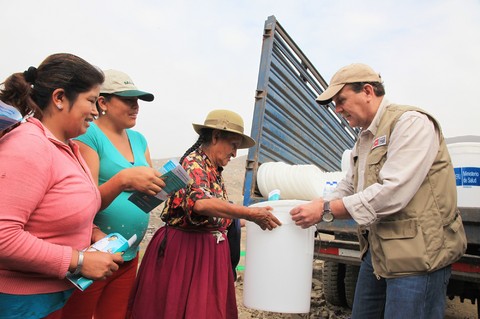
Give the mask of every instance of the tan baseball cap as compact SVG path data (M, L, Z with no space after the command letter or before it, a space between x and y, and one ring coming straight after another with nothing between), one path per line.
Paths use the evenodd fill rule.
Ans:
M317 97L316 101L323 105L330 103L332 99L345 85L345 84L361 82L382 82L381 76L377 73L370 67L368 65L359 63L355 63L344 67L337 71L333 76L327 89L321 94Z
M150 93L138 90L131 78L125 73L120 71L110 69L103 71L105 76L105 80L100 89L100 93L111 94L123 97L136 97L144 101L149 101L149 102L154 100L154 95Z
M231 132L241 135L243 138L241 145L239 147L240 149L245 148L249 148L255 145L256 142L250 137L244 134L244 121L240 115L232 111L221 109L217 110L214 110L208 113L203 125L201 124L192 124L195 131L199 134L201 134L201 129L205 128L209 128Z

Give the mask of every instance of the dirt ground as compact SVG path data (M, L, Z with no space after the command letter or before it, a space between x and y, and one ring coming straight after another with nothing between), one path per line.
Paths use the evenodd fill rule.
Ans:
M334 306L326 302L323 292L323 285L321 277L323 266L323 262L315 259L313 267L313 274L310 312L307 314L288 314L262 311L248 308L243 305L243 270L238 271L238 279L236 284L237 296L237 301L240 319L311 319L344 319L349 318L351 313L350 309ZM245 170L244 168L246 157L242 156L231 161L226 167L224 171L224 177L227 190L229 193L229 199L239 204L242 204L242 195ZM477 318L477 304L473 305L467 300L462 304L458 298L451 300L447 300L445 319L472 319ZM152 212L152 216L149 229L141 247L144 248L154 233L162 224L158 217L161 210L161 206ZM245 244L246 234L245 227L242 230L242 250L244 254L246 249ZM159 167L167 160L158 160L153 162L155 167ZM245 257L241 257L239 265L240 270L245 264Z

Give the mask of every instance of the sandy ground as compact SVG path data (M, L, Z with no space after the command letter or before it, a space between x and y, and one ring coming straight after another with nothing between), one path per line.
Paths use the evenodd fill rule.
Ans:
M321 280L321 276L323 265L323 261L314 261L313 270L311 301L311 308L309 314L288 314L263 311L247 308L243 304L243 271L238 271L239 277L237 284L237 300L239 311L239 319L246 319L251 318L260 319L298 319L302 318L331 319L345 319L350 317L350 309L331 305L326 302L323 292L323 284ZM232 160L226 167L224 173L224 177L229 195L229 199L241 205L243 198L242 194L245 169L245 156ZM467 300L462 304L458 298L451 300L447 300L445 319L472 319L477 318L477 304L473 305ZM152 212L149 230L142 244L143 249L155 231L161 226L161 222L158 217L161 206ZM246 233L244 227L242 230L242 251L246 253L245 243ZM167 160L156 160L154 165L158 167L163 164ZM245 257L241 257L239 268L245 265Z

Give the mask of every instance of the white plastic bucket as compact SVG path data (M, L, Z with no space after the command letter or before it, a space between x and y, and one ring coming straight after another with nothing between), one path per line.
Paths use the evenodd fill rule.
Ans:
M311 295L315 228L303 229L293 222L289 213L292 208L307 201L293 200L280 200L276 201L268 201L255 204L250 207L260 207L269 206L273 207L273 213L283 224L271 231L263 230L253 222L246 222L246 248L243 299L245 307L260 310L285 313L308 313L310 309L310 303Z
M480 207L480 143L474 142L461 142L459 143L447 144L454 168L456 177L457 193L458 197L457 204L460 207Z

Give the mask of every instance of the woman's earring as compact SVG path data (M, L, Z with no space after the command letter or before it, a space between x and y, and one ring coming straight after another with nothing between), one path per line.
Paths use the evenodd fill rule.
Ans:
M56 107L60 110L64 109L63 108L63 106L61 104L57 104Z
M101 114L104 115L106 114L105 110L102 110Z

